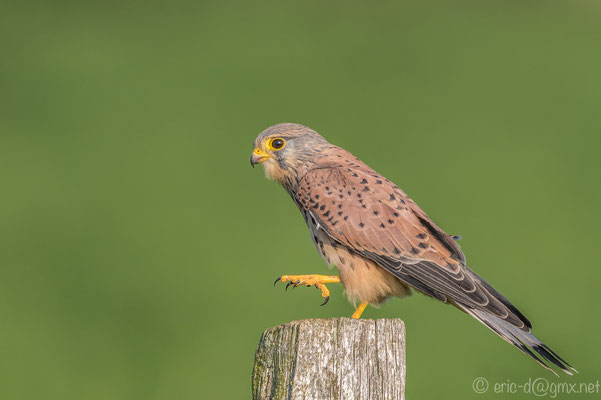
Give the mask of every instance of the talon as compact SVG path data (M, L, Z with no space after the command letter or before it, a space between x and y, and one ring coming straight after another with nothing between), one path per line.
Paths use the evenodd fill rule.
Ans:
M303 285L309 287L313 286L317 289L321 291L321 297L325 299L322 305L328 304L330 292L326 286L327 283L336 283L341 282L340 277L338 276L310 275L283 275L275 279L274 286L280 281L286 283L285 290L287 291L290 286L297 287Z

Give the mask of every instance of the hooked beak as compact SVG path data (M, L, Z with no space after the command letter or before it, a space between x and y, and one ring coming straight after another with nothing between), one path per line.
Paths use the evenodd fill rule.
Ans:
M272 158L272 156L268 154L259 148L255 148L250 158L250 163L253 168L257 164L259 164L265 161L269 158Z

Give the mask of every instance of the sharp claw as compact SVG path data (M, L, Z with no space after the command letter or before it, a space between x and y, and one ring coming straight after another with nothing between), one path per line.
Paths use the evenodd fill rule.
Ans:
M276 284L280 281L281 281L281 277L278 277L274 282L274 288Z
M319 306L323 306L328 303L330 296L328 296L324 299L326 300Z
M286 291L287 291L289 286L293 284L293 282L288 282L288 284L286 286Z

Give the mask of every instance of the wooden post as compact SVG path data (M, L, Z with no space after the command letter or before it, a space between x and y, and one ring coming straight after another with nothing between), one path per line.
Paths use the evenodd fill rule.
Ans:
M404 399L405 377L405 326L401 319L381 319L375 320L363 319L335 318L333 319L312 319L295 321L266 330L262 335L256 352L252 378L253 400L274 399L325 399L329 400L362 399L386 399L393 400Z

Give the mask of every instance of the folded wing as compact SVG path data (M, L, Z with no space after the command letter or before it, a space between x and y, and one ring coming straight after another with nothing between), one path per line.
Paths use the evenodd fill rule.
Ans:
M465 265L465 257L453 237L443 231L398 187L348 153L340 150L349 156L342 157L342 163L309 171L298 184L298 205L309 211L326 233L337 242L373 261L419 291L441 301L452 304L478 319L492 330L546 367L526 346L530 346L544 358L569 373L570 366L530 333L531 325L527 318L503 296Z

